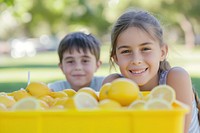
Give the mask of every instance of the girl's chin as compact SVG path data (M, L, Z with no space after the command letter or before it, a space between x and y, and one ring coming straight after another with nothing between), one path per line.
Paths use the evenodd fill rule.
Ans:
M144 84L144 82L139 81L132 79L132 81L133 81L139 86L143 86Z

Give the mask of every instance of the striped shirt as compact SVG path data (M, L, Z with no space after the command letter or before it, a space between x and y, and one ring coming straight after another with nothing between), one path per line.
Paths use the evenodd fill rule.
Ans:
M193 103L192 106L192 117L189 129L189 132L187 133L200 133L200 130L198 118L198 111L199 111L196 104L196 103L195 99L192 103ZM159 82L160 86L162 84L166 84L167 76L167 75L170 70L166 71L162 71L160 74Z

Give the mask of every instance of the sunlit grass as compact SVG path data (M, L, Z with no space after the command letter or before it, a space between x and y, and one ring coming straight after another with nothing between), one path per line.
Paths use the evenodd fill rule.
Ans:
M58 58L56 50L51 52L47 52L39 53L36 56L32 57L27 57L16 59L11 58L7 56L1 56L0 59L0 91L7 91L7 92L15 90L22 88L25 88L27 84L28 72L29 70L31 73L31 81L37 81L46 82L44 83L52 82L58 80L65 79L65 78L58 66ZM189 51L182 46L177 46L175 47L170 47L169 51L168 59L172 66L180 66L186 69L190 75L191 75L194 86L200 90L200 70L199 72L200 64L200 49L198 48L192 51ZM107 74L111 73L115 72L113 68L111 72L109 72L109 45L103 45L102 48L101 59L103 63L99 70L95 73L95 75L104 76L109 75Z

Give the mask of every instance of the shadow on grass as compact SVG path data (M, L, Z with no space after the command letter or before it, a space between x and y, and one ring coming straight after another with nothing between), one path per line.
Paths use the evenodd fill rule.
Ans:
M21 88L25 88L27 86L27 82L15 82L13 83L10 82L6 83L1 83L0 86L0 92L10 92L18 90Z

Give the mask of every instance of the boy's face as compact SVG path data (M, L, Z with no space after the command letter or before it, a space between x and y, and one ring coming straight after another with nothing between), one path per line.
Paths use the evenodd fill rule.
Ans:
M72 88L73 89L77 91L79 89L83 87L89 86L94 74L97 70L101 64L101 61L96 61L96 60L95 56L90 53L90 51L89 51L86 53L85 53L81 50L80 49L80 54L78 51L74 50L71 54L69 52L65 52L63 55L62 63L59 64L59 66L64 74L67 80L70 84Z

